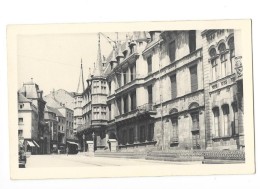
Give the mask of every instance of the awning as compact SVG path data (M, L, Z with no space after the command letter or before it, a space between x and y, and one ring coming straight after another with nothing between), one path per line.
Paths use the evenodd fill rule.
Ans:
M28 146L35 147L35 145L30 141L28 141L26 142L30 145Z
M33 142L39 149L40 147L34 139Z
M66 141L71 144L78 145L77 143L69 141Z

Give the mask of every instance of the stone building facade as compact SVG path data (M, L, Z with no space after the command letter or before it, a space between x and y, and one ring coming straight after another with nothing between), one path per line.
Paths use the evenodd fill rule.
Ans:
M107 123L107 105L106 101L107 97L107 85L106 78L103 73L103 63L104 59L101 58L101 53L100 40L98 46L97 61L93 73L88 76L86 88L85 87L85 83L83 75L83 68L81 63L79 83L74 97L75 101L74 112L74 122L76 129L79 142L79 149L84 152L89 150L88 143L94 143L94 150L100 150L106 148L106 137L105 130Z
M45 123L44 118L44 110L46 102L43 99L43 95L42 97L43 92L44 91L40 90L38 85L31 79L31 81L22 84L24 85L17 91L21 94L33 103L31 104L36 107L37 113L37 123L38 127L37 131L37 140L35 140L37 144L35 145L40 149L37 149L37 153L42 154L48 153L46 149L48 145L46 141L44 141L48 138L49 134L48 129L49 131L48 125Z
M38 145L38 112L36 107L32 102L32 100L27 99L23 94L19 93L18 94L18 137L20 142L24 145L26 153L37 154L39 146Z
M111 151L126 151L169 150L199 150L212 149L216 150L233 149L244 149L243 136L243 100L242 59L241 51L234 50L240 47L240 37L234 38L240 32L232 30L179 30L177 31L162 31L134 32L124 40L116 42L112 51L104 63L101 57L97 67L101 70L97 75L93 74L87 81L87 87L84 89L84 80L82 76L82 91L75 96L75 115L78 108L77 115L82 124L76 124L77 134L82 140L81 145L85 146L87 141L93 139L92 133L96 137L94 141L97 149L107 149ZM99 49L98 58L101 56L99 43ZM99 117L96 123L97 113Z
M243 95L239 96L238 94L243 94L242 88L242 77L239 77L237 73L238 66L236 62L241 62L241 42L240 31L228 29L223 29L219 30L206 30L202 32L203 52L204 62L203 60L204 74L205 102L206 103L205 110L207 112L205 121L207 126L206 141L208 149L244 149L243 128Z

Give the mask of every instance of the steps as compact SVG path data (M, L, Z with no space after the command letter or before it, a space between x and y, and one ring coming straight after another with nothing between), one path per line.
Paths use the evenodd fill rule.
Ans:
M96 151L95 153L95 157L105 157L118 158L122 158L137 159L144 159L146 155L146 153L144 152L137 152L139 153L133 152L106 152Z
M134 152L118 152L100 151L96 151L95 153L95 157L102 157L119 158L140 159L153 160L164 161L187 162L200 162L206 164L225 164L240 163L244 163L245 161L245 155L244 151L236 150L230 150L226 151L216 150L215 151L211 150L174 150L170 151L166 151Z

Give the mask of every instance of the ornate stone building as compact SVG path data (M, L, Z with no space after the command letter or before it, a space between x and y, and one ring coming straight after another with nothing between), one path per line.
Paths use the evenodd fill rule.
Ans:
M101 60L100 43L98 53L98 61L96 71L87 81L87 87L84 88L83 70L80 79L82 90L75 95L75 122L77 129L77 134L81 140L81 146L87 150L86 141L93 140L93 133L95 138L94 143L97 149L107 149L111 151L129 151L166 150L175 150L240 149L244 147L243 138L243 84L241 68L242 60L241 51L234 50L240 47L239 31L227 30L207 30L203 31L187 30L180 30L176 31L164 31L134 32L130 35L127 35L125 40L116 42L112 51L105 62Z
M206 117L205 122L207 126L206 139L207 149L240 149L244 148L243 115L243 87L241 67L241 40L240 31L228 29L223 29L219 30L206 30L202 32L203 52L204 81L205 97L205 105Z
M104 149L106 146L106 133L105 131L107 123L107 105L106 101L107 97L107 85L106 78L103 73L104 65L101 55L100 39L99 38L97 58L97 62L92 75L91 72L87 80L87 85L85 89L82 63L81 68L79 82L77 90L75 94L74 122L76 129L77 136L79 141L79 147L81 151L89 151L87 143L94 141L94 150Z

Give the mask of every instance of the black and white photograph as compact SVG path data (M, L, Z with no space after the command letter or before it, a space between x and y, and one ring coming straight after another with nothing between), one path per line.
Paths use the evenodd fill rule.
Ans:
M254 136L252 86L252 58L250 53L251 41L251 20L223 21L214 23L201 20L195 28L195 21L185 22L137 23L61 25L16 25L7 27L9 76L15 84L9 91L10 95L9 110L15 113L9 118L11 162L13 178L42 178L39 173L44 168L43 178L66 178L140 176L188 175L213 174L246 174L254 172ZM66 172L62 175L56 175L51 170L65 171L63 170L80 169L78 177L71 172ZM82 169L91 170L97 173L85 172ZM130 171L122 172L123 167ZM196 168L198 172L190 172Z

